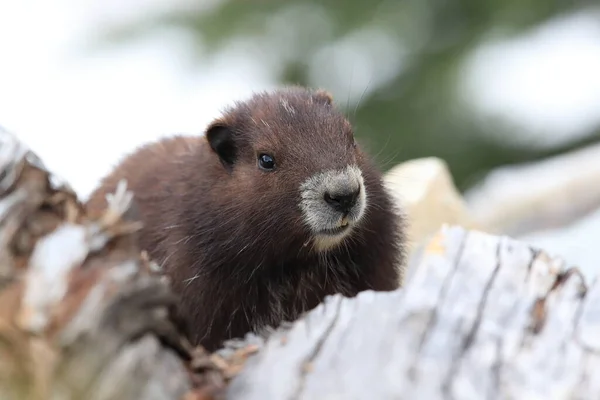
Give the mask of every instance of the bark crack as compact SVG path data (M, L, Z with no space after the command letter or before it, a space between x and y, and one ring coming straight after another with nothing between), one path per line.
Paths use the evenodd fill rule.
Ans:
M453 398L451 391L451 384L460 367L460 364L463 358L467 353L472 345L476 334L481 324L488 297L495 280L501 267L501 258L502 240L500 240L496 247L496 264L492 273L485 285L480 303L478 304L475 318L468 333L464 338L460 349L456 357L453 358L448 374L442 385L442 392L444 393L444 397L451 399Z
M527 266L527 273L525 277L525 283L526 281L527 283L530 278L534 263L540 255L541 254L542 254L541 250L536 249L531 247L529 247L529 249L531 253L531 259Z
M581 298L582 300L578 307L574 323L574 328L571 336L574 341L586 354L593 354L598 355L600 352L596 349L590 347L582 343L581 339L578 334L580 327L581 320L583 316L585 307L587 301L591 301L587 297L587 293L592 290L597 283L596 279L595 281L588 286L586 286L582 289ZM583 280L583 276L581 279Z
M587 292L587 288L584 277L578 268L569 268L557 276L551 288L541 297L537 299L532 308L531 313L531 319L529 329L529 333L533 335L539 334L545 325L547 318L548 311L547 308L547 302L549 295L553 292L557 291L566 284L569 279L574 275L580 279L580 298L583 298ZM583 301L579 304L583 304Z
M424 346L437 321L439 308L445 298L451 282L457 270L466 245L469 232L464 233L458 250L452 264L452 269L444 281L437 300L435 308L431 311L431 316L421 336L418 347L413 358L411 365L407 372L407 376L412 380L416 380L417 376L416 367L420 358Z
M499 337L496 341L496 359L491 369L492 371L493 386L488 394L488 398L493 399L498 398L500 394L502 369L504 362L502 351L504 343L503 337Z
M338 301L335 314L331 322L310 353L305 357L300 366L299 381L297 388L290 398L295 400L300 398L305 386L306 378L311 370L311 365L320 352L336 325L340 315L342 303L344 299L342 296Z

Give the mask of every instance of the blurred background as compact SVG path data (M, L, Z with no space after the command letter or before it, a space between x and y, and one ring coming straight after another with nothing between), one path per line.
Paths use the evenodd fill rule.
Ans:
M356 133L386 171L404 161L422 157L437 157L447 164L453 180L476 216L497 222L506 219L498 207L540 187L538 196L527 204L525 212L542 212L544 223L501 225L498 230L553 247L576 262L592 264L599 260L581 251L592 248L600 226L600 155L600 8L596 1L536 0L312 0L269 1L265 0L104 0L0 1L0 125L16 133L85 198L103 175L127 152L144 142L174 133L200 133L225 105L258 91L289 83L320 87L329 90L355 126ZM539 198L549 199L554 207L539 204Z

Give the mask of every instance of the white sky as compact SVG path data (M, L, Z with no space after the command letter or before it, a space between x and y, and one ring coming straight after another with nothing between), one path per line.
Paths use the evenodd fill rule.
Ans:
M0 2L0 125L14 132L37 152L51 169L62 176L83 196L87 196L97 182L123 154L142 142L177 132L200 132L231 100L248 94L253 90L269 86L270 82L252 64L217 58L202 70L191 75L180 72L186 66L177 64L177 53L184 51L185 47L177 46L172 35L161 36L120 50L82 57L72 54L83 45L76 40L84 35L93 17L97 20L104 16L94 11L100 9L100 2L65 0L42 1L22 0L18 2ZM103 4L103 11L116 6L117 0Z
M90 27L107 19L124 18L144 10L158 9L173 1L65 0L21 0L0 2L0 125L15 132L39 154L49 167L66 179L85 198L97 181L124 153L140 143L174 132L199 132L227 104L256 90L273 86L270 78L247 60L233 59L232 53L216 59L192 75L178 56L184 55L186 40L171 32L116 51L80 56L79 52ZM477 87L472 98L488 113L508 114L524 125L547 132L577 134L600 118L600 28L589 17L581 16L560 22L512 45L500 44L478 53L469 67L473 73L467 87Z

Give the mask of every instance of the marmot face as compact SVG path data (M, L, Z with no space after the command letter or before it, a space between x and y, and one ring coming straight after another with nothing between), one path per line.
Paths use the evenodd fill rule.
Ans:
M224 117L212 123L206 131L206 136L212 149L218 156L222 165L232 176L231 181L238 185L236 193L241 189L246 195L240 201L254 203L244 209L254 209L254 213L264 213L267 220L275 216L280 224L290 224L285 229L272 231L282 233L288 228L286 237L303 238L305 245L311 243L310 249L321 252L335 248L351 237L354 230L362 221L368 206L368 192L361 170L362 155L356 144L351 125L333 105L331 97L325 92L290 88L267 94L257 94L248 101L239 103L225 113ZM275 246L282 236L272 238Z

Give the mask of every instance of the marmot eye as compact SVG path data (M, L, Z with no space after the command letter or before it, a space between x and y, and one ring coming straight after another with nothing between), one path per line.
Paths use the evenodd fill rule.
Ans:
M259 157L259 166L263 169L267 170L271 170L275 167L275 163L274 158L267 154L260 154Z

